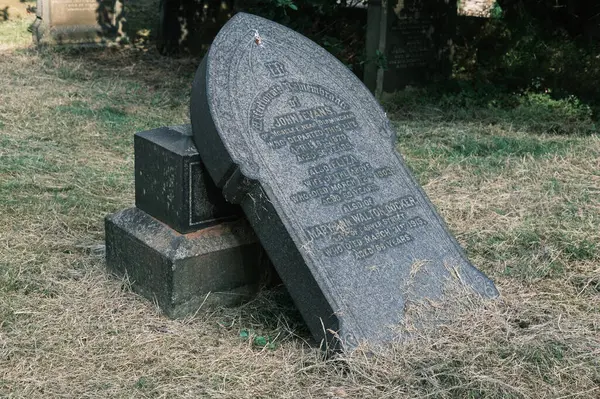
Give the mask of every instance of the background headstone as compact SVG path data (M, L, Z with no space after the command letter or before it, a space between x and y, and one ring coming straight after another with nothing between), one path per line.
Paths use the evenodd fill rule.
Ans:
M420 85L428 83L435 79L448 77L451 71L451 64L453 53L453 39L456 27L457 5L456 0L371 0L369 4L366 42L368 63L365 67L364 82L369 89L378 94L389 93L402 89L408 85Z
M34 40L37 44L46 43L93 43L101 41L102 39L116 36L121 27L123 6L121 1L117 0L37 0L36 11L36 20L33 26L33 34Z
M230 20L219 33L198 69L192 89L191 116L195 142L204 164L226 199L240 204L313 334L317 340L337 336L347 348L366 340L376 344L395 339L409 304L432 301L448 302L454 300L447 288L457 284L489 297L495 297L497 292L492 282L472 266L394 148L395 133L379 104L364 85L341 63L319 46L293 31L263 18L241 13Z

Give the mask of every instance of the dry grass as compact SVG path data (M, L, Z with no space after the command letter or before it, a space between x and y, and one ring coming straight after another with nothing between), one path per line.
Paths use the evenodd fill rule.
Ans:
M154 305L130 292L126 281L117 281L104 272L102 216L133 204L132 135L136 130L186 122L189 89L196 61L159 58L143 51L54 51L17 48L0 52L0 377L0 397L74 397L355 398L431 397L436 398L594 398L600 396L600 232L600 139L596 136L544 136L507 124L486 125L474 120L433 123L416 120L400 123L400 148L474 262L495 280L503 298L480 307L473 306L436 331L422 331L412 340L373 357L362 351L327 359L307 343L308 334L285 294L268 290L250 304L237 308L216 310L177 322L161 316ZM261 347L253 337L270 337L276 345Z
M20 47L27 46L32 40L32 34L27 29L35 21L35 13L28 13L27 8L32 5L35 6L35 2L31 3L31 0L0 0L0 52Z

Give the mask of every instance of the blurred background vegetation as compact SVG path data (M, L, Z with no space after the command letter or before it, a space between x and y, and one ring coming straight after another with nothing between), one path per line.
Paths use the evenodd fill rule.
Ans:
M460 9L454 41L454 61L452 78L444 83L433 82L427 87L416 88L391 100L390 107L408 116L411 107L421 103L438 104L440 108L459 114L467 109L478 109L492 115L495 109L510 118L518 117L519 109L525 106L539 110L537 123L547 126L547 133L597 132L600 107L600 1L582 0L458 0ZM141 48L158 48L159 53L172 57L202 56L222 25L236 12L243 11L259 15L283 24L303 34L318 43L339 59L362 79L365 64L382 61L367 59L365 49L368 1L361 0L123 0L122 36L118 43ZM471 4L483 2L489 5L485 17L467 16L464 12ZM585 121L587 129L565 129L564 120ZM1 6L0 23L9 19L10 8ZM116 0L100 0L115 9ZM556 118L561 118L560 129L554 127Z
M524 105L532 105L540 109L540 118L554 118L558 115L568 118L598 119L600 111L600 3L587 0L498 0L490 2L491 8L486 17L478 17L459 15L455 40L455 58L452 79L445 84L437 84L418 94L433 97L428 99L442 102L444 106L516 109ZM160 0L161 19L179 20L181 24L169 24L175 31L168 32L158 29L158 48L164 54L203 53L222 24L237 11L250 12L286 25L319 43L361 77L366 63L376 61L365 59L366 0Z

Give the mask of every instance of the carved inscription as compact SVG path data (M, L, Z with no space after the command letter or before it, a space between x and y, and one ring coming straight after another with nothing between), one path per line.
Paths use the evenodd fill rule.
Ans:
M369 160L361 159L355 143L361 132L361 127L353 110L339 95L324 87L311 83L292 81L282 81L274 84L256 96L250 108L250 125L271 150L284 152L298 164L305 165L306 174L301 181L301 189L290 195L290 200L298 205L314 201L321 206L332 207L332 215L342 215L328 222L304 228L307 241L315 243L325 257L336 257L348 254L359 260L414 241L415 237L411 231L427 226L427 222L415 213L419 205L417 199L410 195L380 203L373 194L382 190L382 182L395 174L394 167L386 165L374 165ZM303 106L301 96L307 94L317 98L309 102L311 107ZM281 112L271 112L271 105L286 104ZM273 61L279 70L286 70L285 65Z
M265 63L265 66L269 72L271 76L271 77L278 78L287 75L287 71L284 64L278 61L271 61L273 62L269 62Z
M295 96L291 97L287 104L292 108L298 108L302 105L301 104L298 98L298 97Z
M56 26L57 25L94 25L98 24L98 18L97 11L99 8L99 4L97 0L54 0L50 3L51 9L51 24Z
M376 179L384 179L393 175L393 171L389 167L375 168L368 162L361 162L353 153L330 159L328 163L322 163L309 167L308 171L309 177L302 182L306 189L293 194L290 199L295 203L302 203L317 197L323 205L331 205L352 199L359 196L378 191L380 187L376 184Z
M339 256L347 252L351 252L356 260L364 259L380 252L411 242L415 239L408 232L409 230L426 226L427 222L419 216L410 217L407 210L415 207L419 204L413 196L404 196L382 204L377 204L371 196L363 199L347 203L342 206L343 217L335 220L306 228L305 233L309 241L324 241L330 245L324 248L323 253L329 257Z
M348 135L351 131L358 129L358 125L355 115L349 111L344 111L350 108L341 98L322 86L300 82L285 81L280 84L275 84L259 95L252 105L250 113L250 126L260 132L260 137L274 150L286 147L299 163L305 163L315 161L337 153L351 151L354 147L350 141ZM286 101L298 107L295 111L275 116L269 127L265 129L265 113L271 103L285 93L298 93L301 92L315 94L335 105L323 105L303 109L297 97L293 96Z
M391 47L388 56L388 65L393 68L407 68L427 66L432 61L433 51L433 46L431 38L433 22L427 18L401 17L397 20L397 24L392 30L392 34L397 37L399 43Z

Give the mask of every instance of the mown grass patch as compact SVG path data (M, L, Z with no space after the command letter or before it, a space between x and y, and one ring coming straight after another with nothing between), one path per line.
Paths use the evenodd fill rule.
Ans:
M423 89L412 89L400 92L386 99L384 104L394 119L406 121L419 120L427 124L446 122L473 122L481 126L497 126L507 131L527 131L531 133L558 135L585 135L599 133L598 122L591 105L581 101L575 96L557 97L549 93L525 92L507 92L492 86L475 87L470 85L459 84L447 90L434 87Z
M502 273L508 277L529 281L538 281L543 279L562 278L568 273L569 264L576 262L599 262L600 254L595 243L591 242L589 238L578 236L570 236L565 233L557 233L556 230L546 229L541 231L534 228L519 228L513 231L500 232L487 236L484 242L471 242L466 245L471 252L479 251L488 262L503 265Z
M548 159L557 156L564 156L571 151L578 151L580 139L576 138L558 136L516 135L512 132L489 126L474 126L470 124L454 123L456 124L441 123L433 129L429 126L411 122L397 121L398 131L399 150L407 158L409 165L416 174L422 183L438 176L447 168L453 165L469 168L476 174L486 176L494 175L503 169L510 168L525 158L537 159L542 158Z
M493 124L490 115L460 106L439 116L438 103L429 97L404 115L391 109L399 140L398 147L474 264L494 279L501 293L501 299L473 307L465 297L466 311L436 330L426 330L374 357L368 351L325 358L312 341L301 318L284 290L270 288L242 307L205 310L183 320L170 320L161 315L153 304L130 292L130 280L118 280L106 274L103 257L104 215L133 205L133 134L140 130L187 122L189 90L197 60L163 58L149 52L110 49L89 51L41 49L10 50L0 56L0 315L0 397L218 397L222 398L325 397L375 398L379 397L500 398L596 397L600 385L599 260L600 190L600 141L594 133L558 135L526 123L514 124L505 115ZM564 122L560 130L571 131L575 128ZM464 108L464 118L451 113ZM574 125L589 123L585 118Z
M549 140L544 141L531 137L522 138L493 136L491 137L476 138L469 136L460 136L457 140L449 145L450 153L447 154L448 157L506 157L510 156L519 157L528 155L537 157L548 154L555 154L560 152L568 146L569 142Z

